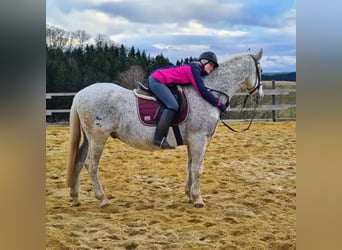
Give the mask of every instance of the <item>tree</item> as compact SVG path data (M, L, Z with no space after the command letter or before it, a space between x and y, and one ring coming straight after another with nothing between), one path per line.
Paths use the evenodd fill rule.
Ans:
M88 34L83 30L78 30L75 32L75 36L78 43L81 48L83 48L85 42L89 40L90 39L90 35Z
M47 24L46 27L46 42L49 47L57 48L62 49L66 46L69 40L70 33L61 29Z
M100 33L95 37L95 42L97 47L104 47L106 45L108 46L113 44L113 43L109 37L106 34Z
M119 74L118 81L119 79L119 84L124 87L129 89L133 89L136 88L136 81L143 82L145 77L145 72L141 66L133 65L127 70Z
M157 55L153 61L153 67L154 69L158 68L172 65L170 61L168 61L170 60L166 58L162 55L164 54L159 54L161 55Z
M119 49L119 55L118 60L119 62L118 67L118 71L121 72L122 72L128 69L128 60L127 51L126 47L122 44Z

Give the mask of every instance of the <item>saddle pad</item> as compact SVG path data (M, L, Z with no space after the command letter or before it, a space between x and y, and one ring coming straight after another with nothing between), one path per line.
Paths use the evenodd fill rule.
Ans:
M159 120L161 115L160 111L161 107L159 103L157 101L144 99L139 97L137 97L137 107L139 120L145 125L151 126L155 126ZM174 120L171 124L171 126L175 126L178 125L184 121L187 117L189 109L187 99L184 93L183 94L185 102L184 108L181 110L179 114L176 114L176 116Z

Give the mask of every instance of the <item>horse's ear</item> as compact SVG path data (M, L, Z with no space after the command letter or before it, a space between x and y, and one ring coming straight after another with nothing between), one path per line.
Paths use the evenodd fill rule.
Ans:
M263 49L261 48L259 52L255 55L255 59L257 59L259 61L261 58L263 54Z

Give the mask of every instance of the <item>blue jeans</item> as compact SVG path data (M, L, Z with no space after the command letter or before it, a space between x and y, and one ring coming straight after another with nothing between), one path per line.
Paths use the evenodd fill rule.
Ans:
M160 102L168 109L170 109L176 111L178 110L179 106L177 101L173 95L171 91L166 85L161 83L157 80L155 79L151 76L149 76L148 81L148 85L153 94L157 97Z

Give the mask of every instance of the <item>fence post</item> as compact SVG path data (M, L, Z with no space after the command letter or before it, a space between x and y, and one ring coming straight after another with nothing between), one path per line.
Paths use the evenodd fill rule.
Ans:
M272 110L272 119L274 123L276 120L276 111L274 110ZM275 105L275 95L272 95L272 105ZM272 89L275 89L275 82L276 81L272 80Z

